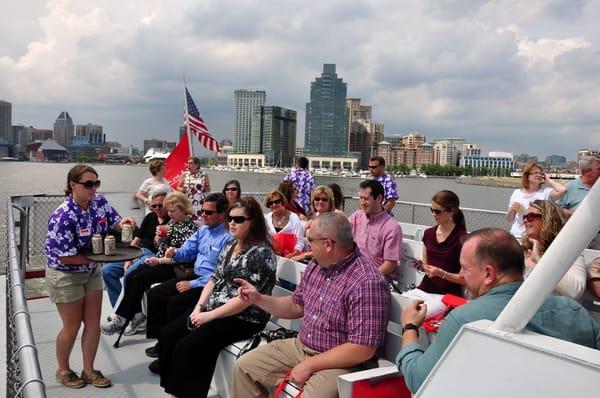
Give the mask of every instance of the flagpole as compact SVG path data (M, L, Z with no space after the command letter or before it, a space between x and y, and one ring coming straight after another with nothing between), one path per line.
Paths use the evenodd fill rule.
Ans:
M189 145L190 149L190 156L194 157L195 156L196 156L194 144L194 140L192 139L192 135L190 131L189 125L190 124L186 122L185 124L185 128L186 132L185 133L188 140ZM184 94L184 105L185 113L184 117L187 117L188 113L187 102L186 83L185 79L185 75L183 72Z

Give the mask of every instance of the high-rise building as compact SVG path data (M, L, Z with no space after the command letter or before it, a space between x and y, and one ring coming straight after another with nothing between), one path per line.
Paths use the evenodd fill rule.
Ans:
M311 84L310 102L306 104L305 143L305 153L320 155L348 155L348 112L346 105L347 84L336 75L336 64L324 64L321 76L316 78Z
M258 90L249 90L242 89L235 90L234 117L234 145L236 153L251 153L251 134L252 116L254 111L257 107L264 106L266 101L266 92Z
M254 110L252 120L250 153L261 153L265 155L265 164L270 166L285 167L292 167L296 148L296 111L276 106L260 106Z
M465 142L464 138L446 138L442 139L434 140L434 160L435 164L442 165L458 165L460 154L462 149Z
M103 126L87 123L89 124L83 125L76 125L76 131L75 135L78 137L87 137L87 143L93 145L101 145L105 143L105 137L103 133Z
M0 100L0 138L4 139L7 143L15 145L15 142L11 142L12 124L12 104L6 101Z
M53 139L60 145L66 147L70 146L75 132L73 121L67 111L62 111L54 123L53 135L54 135Z

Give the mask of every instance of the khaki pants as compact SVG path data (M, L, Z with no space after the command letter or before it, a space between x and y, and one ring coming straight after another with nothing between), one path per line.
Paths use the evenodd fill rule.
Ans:
M257 348L243 355L237 360L233 370L232 387L232 398L268 398L267 389L272 390L277 387L287 372L300 362L309 357L318 353L303 345L298 338L277 340ZM337 376L351 372L355 369L329 369L313 374L303 387L303 398L338 398L337 383Z

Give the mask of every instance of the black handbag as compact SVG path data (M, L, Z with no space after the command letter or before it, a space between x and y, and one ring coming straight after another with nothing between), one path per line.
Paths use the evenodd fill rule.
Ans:
M281 327L275 330L264 330L260 332L254 334L242 348L241 348L236 357L237 358L257 347L261 342L262 338L268 343L274 340L293 338L299 335L297 331L290 330L283 327Z

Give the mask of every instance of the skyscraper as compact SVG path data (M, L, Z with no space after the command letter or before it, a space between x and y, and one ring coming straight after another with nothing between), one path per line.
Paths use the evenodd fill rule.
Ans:
M89 144L96 145L105 144L105 136L103 132L103 126L87 123L89 124L83 125L76 125L76 137L87 137L84 141Z
M348 151L348 112L346 106L347 85L342 79L337 77L335 64L324 64L322 76L317 78L311 84L310 102L306 104L305 147L305 153L324 155L346 155Z
M12 125L12 103L0 100L0 138L4 139L7 143L16 144L11 141Z
M296 111L276 106L260 106L254 110L252 119L251 136L251 153L261 153L265 155L265 163L270 166L287 167L292 167L296 148Z
M251 132L252 116L255 108L265 105L266 99L266 92L262 91L239 89L241 90L235 90L234 117L234 148L237 153L251 153Z
M74 126L73 121L68 112L64 111L59 115L54 124L54 140L60 145L66 147L70 147L74 133Z

